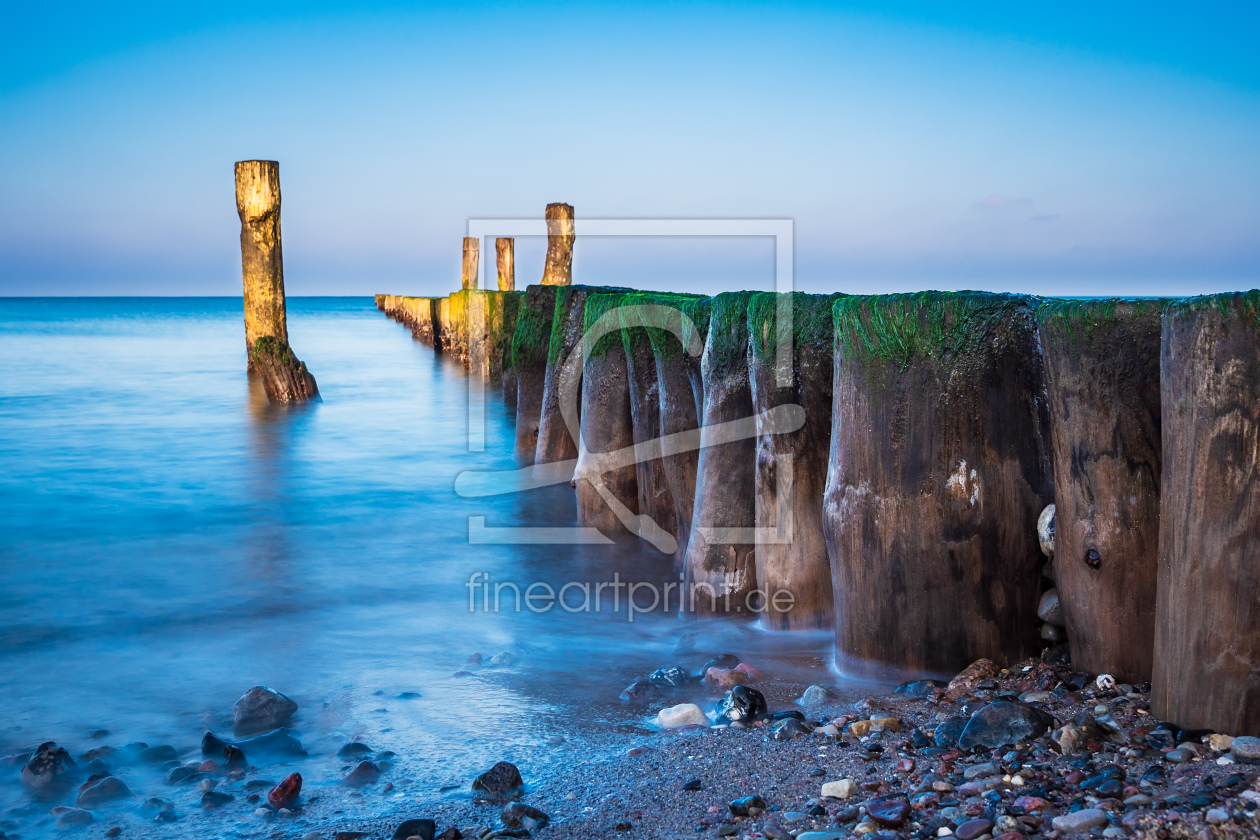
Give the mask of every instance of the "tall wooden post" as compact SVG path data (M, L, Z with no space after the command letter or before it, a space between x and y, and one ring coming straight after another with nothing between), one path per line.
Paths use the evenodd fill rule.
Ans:
M1158 586L1151 704L1153 714L1187 728L1209 728L1231 735L1260 736L1260 291L1184 299L1165 308L1162 321L1161 374L1163 467L1161 479Z
M496 258L498 274L498 290L503 291L515 291L514 266L514 238L496 238Z
M568 286L572 283L571 267L575 235L574 216L574 207L564 203L553 203L546 206L546 215L548 234L548 247L544 272L540 284Z
M462 288L466 290L478 288L479 241L478 237L464 237L463 242Z
M280 214L282 204L277 161L250 160L237 162L235 166L236 200L241 226L240 236L243 272L244 317L249 370L254 370L253 349L258 339L265 336L272 336L287 342L287 323L283 271Z
M317 384L304 364L293 355L288 343L280 221L281 195L277 161L252 160L235 162L236 200L241 226L244 313L249 371L261 373L270 402L295 402L318 398Z

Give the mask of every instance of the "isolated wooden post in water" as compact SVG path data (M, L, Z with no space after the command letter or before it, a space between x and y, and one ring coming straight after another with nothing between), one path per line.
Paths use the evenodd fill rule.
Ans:
M567 286L572 284L571 267L575 235L574 216L574 207L563 203L547 204L546 215L548 234L548 247L544 272L540 284Z
M463 242L462 289L478 289L479 238L475 237L464 237Z
M277 161L252 160L235 163L236 199L241 226L244 313L249 371L260 372L270 402L302 401L318 397L318 390L314 379L292 352L288 344L280 222L281 196Z
M496 238L496 258L498 274L498 290L503 291L515 291L514 266L514 238Z

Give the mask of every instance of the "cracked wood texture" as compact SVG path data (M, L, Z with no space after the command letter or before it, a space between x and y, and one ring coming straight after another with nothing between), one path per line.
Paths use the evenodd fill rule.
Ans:
M575 236L574 207L563 203L548 204L545 211L548 233L548 244L544 272L540 282L542 285L567 286L572 285L572 274L571 269Z
M514 263L514 238L496 238L496 245L497 282L499 291L515 291Z
M1154 645L1162 451L1159 355L1162 301L1048 301L1037 310L1049 397L1056 505L1055 565L1056 584L1066 623L1073 666L1090 673L1110 673L1122 682L1141 683L1151 679Z
M461 275L462 289L467 290L476 290L478 286L479 252L480 241L475 237L464 237L463 243L462 276Z
M235 162L236 203L241 224L240 236L242 259L245 332L249 370L255 370L254 349L258 339L268 335L288 343L281 237L281 193L277 161L250 160Z
M1228 734L1260 736L1260 292L1254 291L1191 299L1171 304L1164 312L1161 353L1163 470L1152 713L1184 727L1209 728Z

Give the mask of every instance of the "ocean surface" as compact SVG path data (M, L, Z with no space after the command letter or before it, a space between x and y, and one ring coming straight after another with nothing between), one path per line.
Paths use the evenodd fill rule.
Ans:
M677 661L671 650L684 631L698 631L700 652L733 650L771 672L824 679L831 646L826 634L767 634L742 621L685 622L664 609L634 615L603 600L600 610L515 611L510 593L496 612L469 581L549 584L676 580L670 559L639 542L574 546L469 544L470 517L483 517L486 527L573 525L576 503L568 486L486 498L461 499L452 488L462 470L512 470L513 412L494 391L485 400L485 451L469 452L467 375L376 310L370 298L290 298L290 342L318 380L323 402L295 408L269 406L260 385L247 378L240 298L0 299L0 753L12 753L53 739L77 754L90 746L141 741L193 751L206 727L227 736L232 703L251 685L265 684L286 693L301 705L294 724L313 756L303 773L315 783L334 780L342 768L325 758L355 736L411 759L410 775L432 785L460 785L495 761L530 756L535 767L560 734L643 725L616 697L634 676ZM514 665L455 677L470 654L512 653ZM23 802L19 788L4 784L0 805Z

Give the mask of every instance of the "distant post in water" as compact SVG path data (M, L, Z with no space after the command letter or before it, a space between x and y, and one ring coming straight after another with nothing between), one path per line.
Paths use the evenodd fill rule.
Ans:
M569 286L572 282L571 267L575 235L574 208L570 205L563 203L554 203L547 205L546 214L548 233L548 247L544 272L540 284L545 285Z
M476 237L464 237L463 242L462 288L466 290L476 290L478 286L478 272L480 239Z
M514 238L496 238L496 258L498 274L498 291L515 291L514 266Z
M293 402L319 398L315 380L289 348L283 271L280 215L281 203L278 162L252 160L235 162L236 201L241 227L244 314L249 371L260 373L270 402Z

